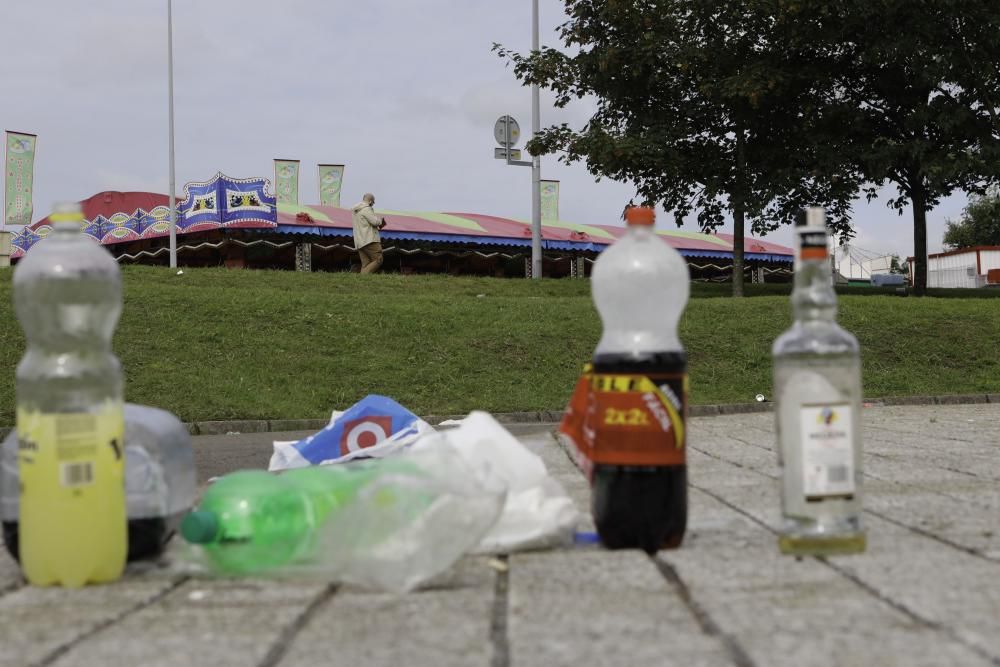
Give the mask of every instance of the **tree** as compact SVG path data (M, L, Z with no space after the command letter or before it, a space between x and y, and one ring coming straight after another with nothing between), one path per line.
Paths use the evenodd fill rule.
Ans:
M564 163L584 160L593 175L634 182L643 204L660 203L681 224L693 211L702 230L716 230L730 211L734 220L733 294L743 295L743 240L746 221L758 234L792 221L797 210L808 204L826 205L833 230L849 235L848 209L859 188L858 176L840 156L840 142L819 135L814 124L827 118L817 113L828 105L829 91L816 85L833 75L821 70L833 62L801 37L812 33L791 11L775 11L781 0L565 0L569 19L560 29L561 39L573 55L549 48L524 56L494 44L494 50L513 63L515 75L525 84L536 83L556 92L556 106L566 106L573 98L594 97L598 109L582 129L572 129L565 124L545 129L527 145L532 154L560 152Z
M947 222L943 243L951 249L955 249L983 245L1000 245L1000 193L995 192L979 197L973 197L964 209L960 220Z
M908 203L912 207L914 227L914 293L924 294L927 278L926 214L943 198L957 189L980 195L997 176L1000 153L1000 109L994 96L1000 85L1000 4L991 0L838 0L834 2L803 3L821 29L815 35L836 66L827 70L840 73L831 83L833 94L824 131L840 139L856 169L866 176L869 200L883 184L894 183L899 194L887 203L901 212Z

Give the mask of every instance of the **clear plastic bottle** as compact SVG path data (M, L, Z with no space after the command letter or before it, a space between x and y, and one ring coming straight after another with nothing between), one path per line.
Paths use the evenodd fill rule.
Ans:
M127 546L123 443L123 373L110 345L122 306L122 285L119 267L108 251L80 232L84 221L78 204L62 204L51 217L54 229L19 261L13 276L14 307L27 341L27 350L17 368L16 382L20 485L20 550L22 570L31 584L74 587L116 580L123 570Z
M837 301L833 286L824 210L810 207L800 218L795 229L795 280L792 296L794 323L773 344L774 378L778 459L782 469L781 499L783 520L779 541L780 551L787 554L838 554L862 552L867 544L862 525L861 390L860 353L856 338L836 324Z
M602 544L610 548L641 548L650 553L679 545L685 532L687 509L687 482L685 448L688 382L686 353L678 336L678 325L690 292L688 267L682 256L653 231L655 216L652 208L632 207L627 212L628 231L625 236L600 254L592 273L593 298L604 329L593 358L591 426L594 430L591 457L592 511Z
M125 487L128 522L128 561L157 557L162 552L167 542L177 530L183 516L193 505L196 494L196 478L191 438L187 429L176 416L167 411L149 406L126 403L124 407L125 435ZM14 428L0 447L0 515L4 545L13 558L19 559L19 506L18 437Z

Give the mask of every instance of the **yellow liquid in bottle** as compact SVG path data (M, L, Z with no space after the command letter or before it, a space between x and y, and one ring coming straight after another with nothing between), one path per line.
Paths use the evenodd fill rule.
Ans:
M127 520L124 484L124 423L121 403L108 403L100 411L91 413L45 413L18 409L17 420L19 442L20 508L20 559L24 575L31 585L77 587L92 583L112 582L121 576L127 556Z

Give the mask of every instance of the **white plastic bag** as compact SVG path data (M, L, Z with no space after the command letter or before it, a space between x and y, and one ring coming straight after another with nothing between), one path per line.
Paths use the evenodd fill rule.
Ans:
M579 515L572 501L561 487L548 473L543 461L520 442L487 412L475 411L457 426L441 434L450 447L470 468L487 477L481 480L486 487L500 483L507 489L506 501L498 520L477 545L475 553L508 553L514 551L552 547L570 543ZM438 439L422 438L414 445L415 451L438 446Z

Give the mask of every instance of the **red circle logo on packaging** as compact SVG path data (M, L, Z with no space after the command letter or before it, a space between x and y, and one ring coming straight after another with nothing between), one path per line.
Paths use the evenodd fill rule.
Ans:
M343 431L340 442L340 455L343 456L373 446L383 440L389 438L392 433L392 416L367 416L362 418L348 421L343 424Z

